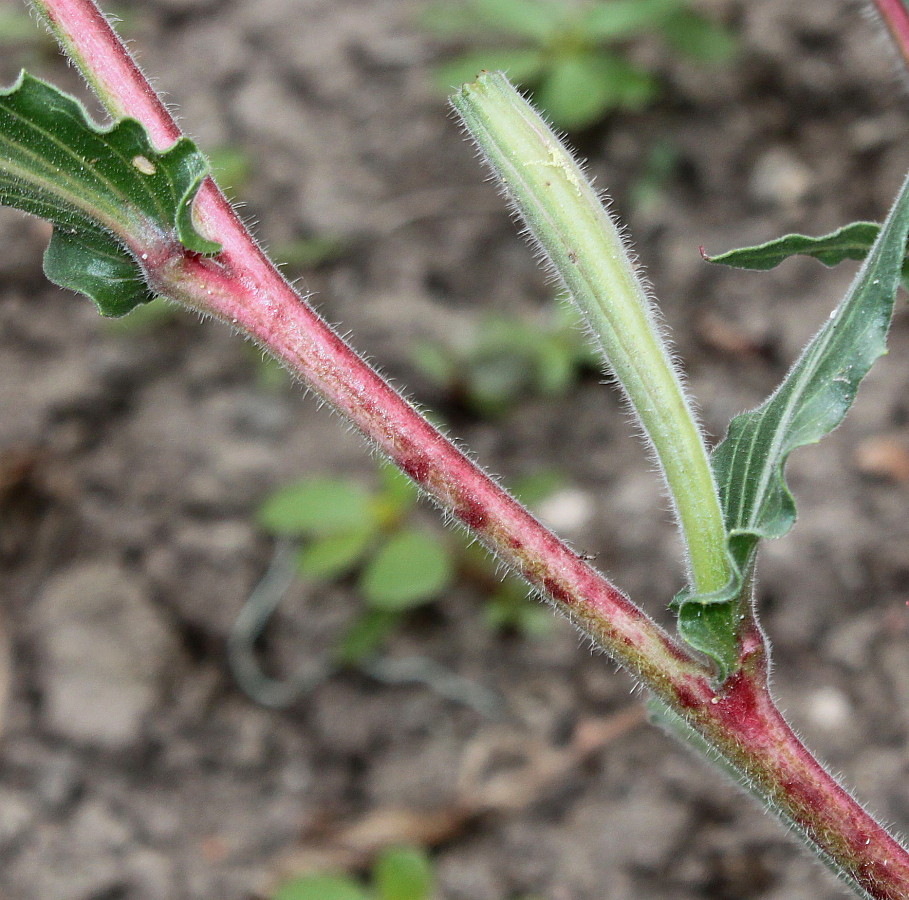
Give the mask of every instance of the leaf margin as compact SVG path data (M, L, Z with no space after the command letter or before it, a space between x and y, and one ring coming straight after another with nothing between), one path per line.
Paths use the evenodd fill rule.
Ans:
M795 522L795 501L785 477L785 465L791 451L817 441L841 424L873 362L886 353L886 340L897 290L903 270L906 244L909 237L909 177L905 178L883 226L845 296L807 345L775 391L754 409L733 417L726 435L710 456L727 528L727 550L734 575L721 591L702 596L685 589L673 599L680 635L691 646L710 657L718 669L718 681L723 682L738 664L738 625L742 603L751 603L751 577L760 539L785 535ZM771 452L761 463L763 489L748 502L744 489L732 491L733 478L747 486L738 452L744 435L752 433L746 463L753 459L752 451L771 410L782 403L786 416L772 430ZM868 309L877 312L855 327L848 357L836 339L851 322L850 317ZM819 404L814 418L800 423L801 412L826 394L827 404ZM806 402L806 389L819 377L822 385ZM839 359L831 374L824 375L825 362ZM785 402L794 395L797 402Z
M104 125L96 123L80 100L22 69L12 85L0 88L0 150L0 202L52 222L53 235L45 255L45 274L55 284L84 294L94 301L102 315L119 316L154 297L145 280L141 247L173 241L193 253L212 256L221 246L200 233L193 219L193 202L204 179L210 174L206 158L191 140L182 136L168 149L158 152L142 124L128 117ZM133 177L131 184L108 176L114 168Z

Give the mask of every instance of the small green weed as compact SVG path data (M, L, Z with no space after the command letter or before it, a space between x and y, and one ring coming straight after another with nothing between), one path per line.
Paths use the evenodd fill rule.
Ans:
M13 7L0 10L0 49L6 51L11 50L42 51L55 52L55 43L51 35L42 29L36 28L34 19L25 8ZM128 35L135 31L138 21L136 11L125 4L113 4L107 7L107 15L117 23L118 32Z
M661 85L656 73L628 58L630 43L646 35L657 36L669 50L700 62L724 61L733 53L733 37L720 25L692 10L687 0L590 0L584 3L567 0L464 0L458 3L440 2L431 7L426 17L427 27L462 52L437 68L435 79L444 90L472 79L482 70L505 70L513 81L531 89L536 102L557 126L571 131L591 126L613 110L639 110L655 100Z
M655 142L647 152L638 175L630 187L629 196L629 205L639 214L652 212L659 207L668 185L679 169L679 152L676 146L670 141L663 139Z
M545 609L526 600L526 587L513 575L500 580L485 550L461 537L417 521L413 513L419 494L410 481L391 465L383 464L379 469L375 486L368 487L348 478L310 477L279 489L266 499L258 513L258 522L270 535L299 541L295 562L299 576L311 582L328 582L351 577L363 602L363 609L336 646L337 661L353 665L374 654L388 634L400 625L407 613L439 599L459 575L488 592L484 618L490 626L534 636L544 633L551 624ZM521 480L515 493L531 506L542 502L560 486L561 476L547 470Z
M461 341L453 340L445 345L427 342L417 343L412 352L414 362L435 385L444 389L453 401L477 415L493 418L502 415L523 398L530 396L558 397L567 393L585 374L601 372L602 367L596 351L583 334L579 316L572 306L557 301L536 320L523 320L498 314L483 316Z
M278 888L270 900L429 900L433 895L434 878L431 861L424 850L412 847L398 847L389 849L381 853L373 865L368 885L346 874L316 874L301 876L288 881Z
M139 335L146 335L162 331L173 323L182 320L190 322L194 320L184 308L162 298L155 298L154 300L136 307L127 315L120 318L103 320L102 324L105 330L111 334L132 337Z
M233 194L241 194L246 185L252 172L252 162L248 153L236 146L225 144L209 150L206 155L214 178L220 186L223 186Z
M315 269L337 261L348 248L348 243L342 236L327 234L315 234L307 236L303 236L278 244L274 249L273 254L278 263L283 267L299 272Z
M48 35L35 28L35 24L32 18L25 9L17 7L0 10L0 47L6 48L16 46L35 44L40 43L52 48L53 44Z

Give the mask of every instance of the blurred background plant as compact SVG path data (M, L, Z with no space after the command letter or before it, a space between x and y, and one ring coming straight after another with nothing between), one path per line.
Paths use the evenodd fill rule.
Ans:
M17 64L23 67L34 67L43 58L54 58L58 53L56 42L43 27L36 27L36 23L26 7L20 4L16 5L7 2L0 10L0 51L13 56ZM139 24L141 13L132 5L114 3L105 6L105 12L117 25L118 32L125 37L129 38L133 36Z
M502 416L521 400L531 396L554 397L565 396L584 376L601 374L602 366L595 350L584 334L580 318L574 306L557 300L530 320L495 313L478 318L466 332L443 343L425 341L417 342L412 351L413 361L427 378L446 393L449 401L475 415L490 418Z
M402 845L388 848L378 855L372 865L368 879L363 880L346 873L313 873L290 878L282 883L268 900L432 900L436 897L435 888L436 879L432 860L423 847ZM515 900L539 900L539 898L523 896Z
M501 577L485 550L465 536L444 531L440 525L420 520L416 507L419 494L411 482L394 467L381 463L374 484L367 486L352 478L313 476L278 489L264 501L258 512L258 522L269 535L293 542L296 576L314 584L351 579L363 606L333 648L336 663L355 666L377 653L387 636L402 624L408 614L438 600L458 578L485 593L484 618L488 626L529 636L543 636L551 626L551 617L542 605L528 601L525 585L513 575ZM559 473L546 469L517 481L515 494L530 507L539 507L559 490L564 480Z
M698 62L715 63L729 59L735 50L734 39L722 25L696 11L686 0L464 0L457 2L439 2L431 6L425 16L426 27L446 43L448 59L438 65L434 78L442 91L474 78L480 70L505 70L512 81L530 90L536 103L557 127L574 132L594 125L611 111L643 109L657 98L662 83L651 65L634 60L633 46L645 37L657 38L666 50Z
M372 867L368 884L347 874L336 873L303 875L286 880L272 895L270 900L432 900L435 880L431 860L422 848L402 846L390 848L379 854Z

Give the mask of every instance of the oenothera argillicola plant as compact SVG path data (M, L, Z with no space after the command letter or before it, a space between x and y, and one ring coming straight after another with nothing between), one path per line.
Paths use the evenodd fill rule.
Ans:
M266 258L209 176L204 156L181 132L92 0L33 0L33 4L115 120L108 126L95 125L76 101L26 73L0 95L0 201L53 222L44 270L53 281L91 297L104 315L120 315L158 295L221 319L259 343L346 417L443 509L562 612L648 690L654 718L724 767L804 839L859 896L892 900L909 899L909 851L866 812L801 743L774 704L768 685L769 649L754 608L755 569L760 539L782 536L795 520L794 502L784 479L785 460L793 449L818 440L841 422L872 362L882 353L909 235L909 183L900 191L884 224L814 240L794 236L745 254L738 262L767 266L792 252L813 252L828 263L849 255L865 259L849 291L773 393L758 409L734 417L724 440L709 455L626 244L575 159L502 74L485 74L456 91L452 104L531 235L578 306L637 418L663 474L687 550L688 587L674 599L679 637L668 634L585 560L549 532L396 392L324 322ZM879 9L902 50L909 48L909 18L900 0L878 0Z

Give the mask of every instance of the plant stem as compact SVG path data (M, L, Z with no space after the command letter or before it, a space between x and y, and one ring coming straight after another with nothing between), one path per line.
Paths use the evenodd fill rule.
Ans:
M226 321L258 341L343 414L418 483L450 515L472 530L485 544L554 603L679 716L750 783L864 894L875 900L905 900L909 895L909 855L832 779L801 744L773 704L767 684L764 640L755 624L743 631L742 669L718 691L712 685L712 671L684 649L611 584L546 529L421 416L338 337L292 289L261 252L210 178L198 193L194 211L205 234L222 244L222 252L210 259L188 251L177 242L143 268L151 289ZM129 115L143 123L161 150L177 140L180 131L91 0L31 0L114 116Z
M901 55L904 64L909 69L909 10L903 0L873 0L876 8L887 27L893 41Z
M767 684L767 658L763 640L755 633L745 640L750 649L745 667L726 682L721 694L691 710L686 722L707 745L701 748L709 757L715 754L733 770L734 777L769 808L790 825L837 875L860 896L877 900L905 900L909 895L909 854L906 847L886 832L824 768L797 737L772 700Z
M501 73L482 73L476 82L463 85L451 101L528 227L528 231L544 251L587 320L652 445L665 476L687 546L691 583L698 593L720 591L730 579L724 522L706 449L666 347L656 327L651 302L617 226L580 167L540 117Z
M600 574L552 534L428 422L339 337L291 287L255 243L219 189L208 178L196 197L194 213L202 233L221 243L222 251L212 259L172 248L168 258L143 261L151 289L221 319L249 335L282 362L380 448L452 517L466 526L498 556L556 604L624 666L643 679L659 695L675 696L675 682L684 690L709 676L709 669L687 651ZM70 58L82 70L113 117L128 115L144 123L157 147L163 150L179 138L181 132L92 0L32 0L32 4L51 26Z

